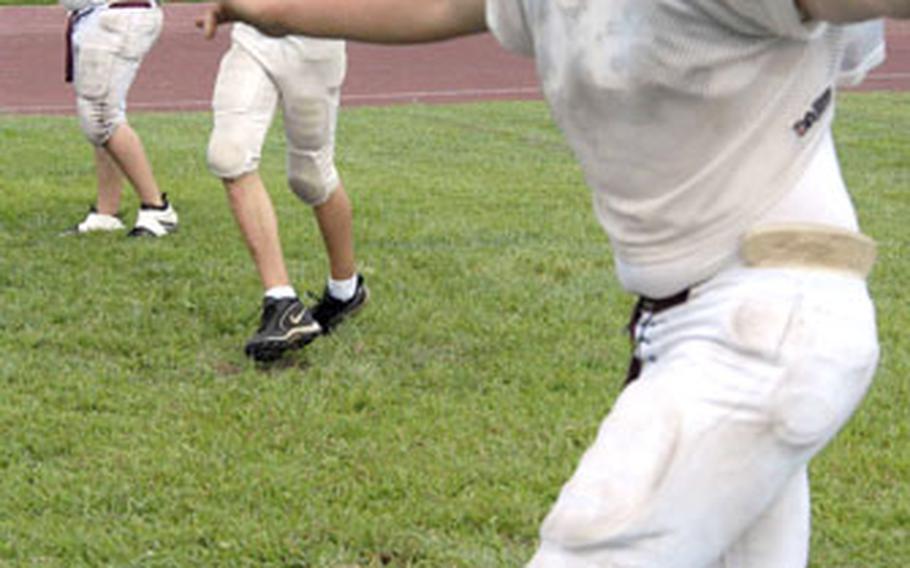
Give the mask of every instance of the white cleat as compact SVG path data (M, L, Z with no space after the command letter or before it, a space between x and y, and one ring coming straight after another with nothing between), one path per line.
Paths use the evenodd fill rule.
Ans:
M118 216L98 213L93 207L84 220L72 228L64 232L65 235L72 234L83 234L97 232L106 232L122 230L126 227Z
M177 230L178 222L178 215L172 206L167 200L166 195L164 195L164 206L161 208L145 205L141 205L134 228L127 235L131 237L140 237L144 236L157 237L163 237Z

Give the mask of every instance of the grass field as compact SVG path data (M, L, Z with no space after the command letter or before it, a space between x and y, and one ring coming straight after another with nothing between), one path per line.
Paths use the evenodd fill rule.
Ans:
M258 319L259 283L229 214L222 189L203 167L208 114L137 114L132 118L184 223L178 235L159 241L133 241L116 234L62 239L57 233L80 219L94 195L90 152L73 118L0 116L0 516L0 566L348 566L517 567L532 554L538 525L618 392L628 350L622 330L631 302L613 279L608 243L594 220L580 174L541 102L347 109L341 116L339 165L355 206L359 263L373 292L373 302L358 318L272 370L258 369L242 357L242 346ZM813 568L905 568L910 565L910 505L908 297L910 274L910 121L907 95L853 95L843 100L838 128L844 167L867 231L881 242L881 260L871 280L879 311L883 358L875 387L849 427L814 464ZM283 188L283 142L273 129L262 168L280 214L286 257L299 290L321 291L326 265L312 215ZM131 223L136 201L131 193L124 203Z

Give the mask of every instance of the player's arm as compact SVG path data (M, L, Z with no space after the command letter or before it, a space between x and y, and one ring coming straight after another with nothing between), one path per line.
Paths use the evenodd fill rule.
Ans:
M201 24L208 38L213 35L218 24L234 21L247 22L272 35L298 34L320 37L333 37L380 43L416 43L443 39L485 31L485 0L218 0L208 11Z
M797 5L806 18L837 23L848 23L880 18L910 18L910 0L795 0Z

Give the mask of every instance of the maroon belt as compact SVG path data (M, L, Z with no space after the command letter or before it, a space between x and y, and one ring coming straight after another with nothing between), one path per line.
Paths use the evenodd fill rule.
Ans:
M635 335L636 329L644 314L648 313L652 315L679 305L687 301L689 296L689 290L687 289L672 296L659 299L640 297L635 305L629 322L627 328L632 344L634 351L636 344L636 339ZM638 378L642 369L642 360L633 354L628 369L625 384L626 386Z
M154 6L154 3L149 1L133 0L122 0L124 1L113 2L108 4L108 8L150 8Z

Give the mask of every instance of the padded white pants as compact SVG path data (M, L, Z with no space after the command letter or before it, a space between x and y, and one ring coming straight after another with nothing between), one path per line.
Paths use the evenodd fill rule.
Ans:
M163 23L162 9L153 4L149 7L123 8L94 7L86 16L79 19L74 30L73 39L75 71L74 80L81 129L90 142L99 146L105 144L118 125L126 121L126 97L143 60L159 37Z
M540 547L528 566L535 568L802 568L807 564L809 528L808 462L844 425L866 393L879 357L873 306L862 277L824 270L732 267L694 289L687 302L650 317L647 313L638 327L638 354L645 363L641 377L622 392L542 526Z

